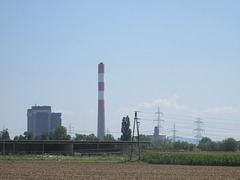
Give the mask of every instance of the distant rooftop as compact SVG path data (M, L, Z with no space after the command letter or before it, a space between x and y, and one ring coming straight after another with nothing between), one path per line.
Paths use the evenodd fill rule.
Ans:
M51 110L51 106L32 106L32 110Z

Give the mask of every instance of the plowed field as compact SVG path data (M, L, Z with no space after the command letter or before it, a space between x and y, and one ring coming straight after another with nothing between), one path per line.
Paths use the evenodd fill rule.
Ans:
M222 167L200 166L189 166L167 165L156 165L141 163L101 163L79 162L0 162L0 179L115 179L160 179L212 179L240 179L240 167Z

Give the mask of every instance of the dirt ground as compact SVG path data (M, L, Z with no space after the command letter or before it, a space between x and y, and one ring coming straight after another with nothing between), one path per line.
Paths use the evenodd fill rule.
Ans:
M240 179L240 167L222 167L200 166L191 166L169 165L156 165L140 163L102 163L80 162L0 162L0 179L116 179L174 179L212 179Z

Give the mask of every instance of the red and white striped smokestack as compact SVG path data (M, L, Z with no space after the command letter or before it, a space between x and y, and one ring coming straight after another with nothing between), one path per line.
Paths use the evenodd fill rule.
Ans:
M104 77L105 67L103 63L99 63L101 64L98 64L98 126L97 137L101 140L103 140L105 133L105 109L104 92L105 86L104 81Z

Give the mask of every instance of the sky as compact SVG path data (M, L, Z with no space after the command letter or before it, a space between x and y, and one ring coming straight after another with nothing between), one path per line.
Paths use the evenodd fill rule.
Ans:
M204 131L202 135L209 137L213 140L220 140L230 137L240 140L240 86L239 82L240 52L240 1L236 0L225 1L221 0L201 1L182 0L164 1L123 0L119 1L76 1L48 0L36 1L14 1L1 0L0 8L0 128L7 128L12 138L27 130L27 110L35 105L48 105L52 107L52 112L62 112L62 125L71 130L71 135L97 133L98 65L102 61L105 65L105 96L106 130L116 138L121 137L121 124L122 118L128 115L133 126L134 111L140 111L138 115L140 119L140 133L149 135L153 134L154 126L157 125L155 112L160 108L164 120L162 132L171 138L174 123L176 127L176 136L192 138L196 135L196 118L200 118L204 123L202 127Z

